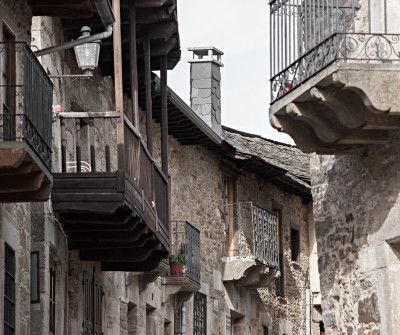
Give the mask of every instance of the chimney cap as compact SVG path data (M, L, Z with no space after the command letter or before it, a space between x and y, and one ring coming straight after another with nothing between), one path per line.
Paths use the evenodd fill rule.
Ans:
M214 47L189 47L188 49L189 53L189 57L188 62L191 63L208 62L212 62L222 67L224 66L222 62L221 61L221 57L224 53L218 49Z

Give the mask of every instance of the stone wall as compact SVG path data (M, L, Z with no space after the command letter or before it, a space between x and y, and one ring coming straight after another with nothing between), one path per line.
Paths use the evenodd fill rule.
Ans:
M30 306L28 302L30 301L30 262L31 240L31 227L30 204L22 203L13 203L11 204L0 204L0 264L2 264L0 275L0 283L4 283L4 269L5 247L6 243L15 253L15 263L16 267L15 280L15 297L16 305L15 309L16 331L17 334L29 334L30 310ZM6 25L15 36L15 41L24 41L29 43L30 39L30 30L31 12L26 1L16 1L9 0L0 2L0 34L3 35L3 29ZM23 72L18 70L22 68L22 59L17 57L17 81L23 76ZM4 303L0 304L0 323L3 324L4 318ZM4 285L0 285L0 301L4 301ZM0 89L0 99L2 100Z
M400 151L397 144L398 138L394 137L389 144L368 147L362 155L354 156L314 156L312 160L312 178L315 222L319 256L318 264L321 275L322 307L327 334L397 334L400 324L399 316L398 273L400 266L398 247L400 229L397 223L399 210L399 159Z

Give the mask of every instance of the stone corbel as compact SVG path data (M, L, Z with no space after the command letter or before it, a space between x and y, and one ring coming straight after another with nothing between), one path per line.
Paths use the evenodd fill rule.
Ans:
M184 276L182 277L163 277L162 282L162 303L166 303L170 298L171 296L175 296L176 301L175 302L175 308L177 303L181 305L184 302L190 299L194 292L200 291L201 286L190 279Z
M169 265L163 262L160 262L159 266L157 268L152 271L147 272L143 272L139 274L139 291L141 292L146 290L149 284L153 282L161 275L169 269Z

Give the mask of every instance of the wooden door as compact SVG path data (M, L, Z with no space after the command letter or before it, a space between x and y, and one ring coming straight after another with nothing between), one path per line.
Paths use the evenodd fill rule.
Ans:
M224 175L224 193L226 224L225 228L226 238L226 256L234 256L234 208L235 204L234 189L234 177L228 175Z

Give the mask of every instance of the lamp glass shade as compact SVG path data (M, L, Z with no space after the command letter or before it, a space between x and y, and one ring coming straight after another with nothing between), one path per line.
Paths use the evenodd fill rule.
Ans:
M97 68L98 64L100 49L100 43L98 42L91 42L93 43L88 43L84 44L74 47L75 53L77 59L78 67L82 69L83 70L93 69Z

